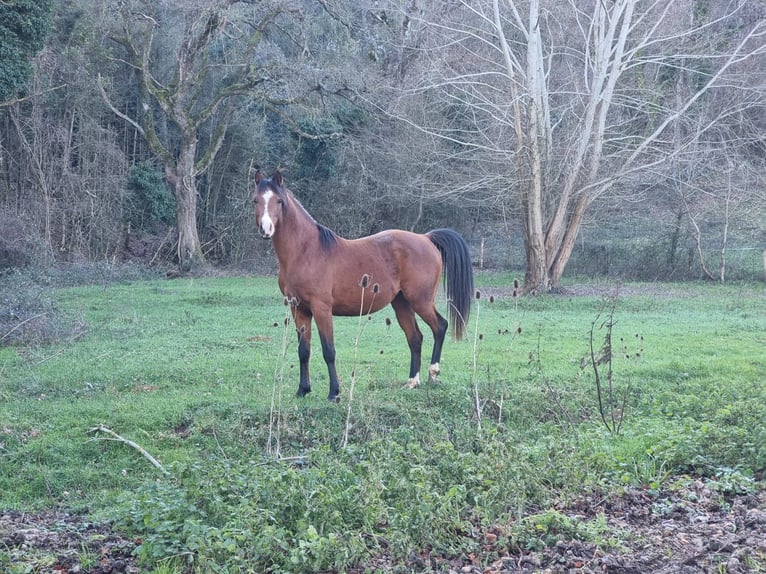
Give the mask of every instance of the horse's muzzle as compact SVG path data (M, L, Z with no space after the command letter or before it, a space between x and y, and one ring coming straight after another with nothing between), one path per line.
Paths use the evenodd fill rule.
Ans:
M266 239L270 239L273 237L275 229L272 223L267 221L268 222L263 222L258 226L258 230L261 238Z

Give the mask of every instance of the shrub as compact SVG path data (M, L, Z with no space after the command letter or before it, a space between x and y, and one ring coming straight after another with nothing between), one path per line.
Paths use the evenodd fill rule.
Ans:
M9 211L4 210L0 210L0 229L2 229L2 234L0 234L0 272L12 268L20 268L28 266L33 263L33 243L30 238L28 233L20 219Z
M28 274L23 274L18 271L10 271L0 276L0 345L38 344L58 338L65 329L51 295L50 288L33 281Z
M158 223L173 225L175 221L175 199L167 186L163 175L155 169L151 162L142 162L132 168L128 178L128 187L131 192L127 200L126 212L128 221L136 228L148 230Z

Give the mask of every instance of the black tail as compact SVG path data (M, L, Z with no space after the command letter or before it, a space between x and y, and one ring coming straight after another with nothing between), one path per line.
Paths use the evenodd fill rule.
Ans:
M449 306L449 313L452 332L455 339L460 340L469 317L472 300L474 296L474 286L472 265L468 246L462 236L452 229L435 229L426 234L439 250L442 255L444 280Z

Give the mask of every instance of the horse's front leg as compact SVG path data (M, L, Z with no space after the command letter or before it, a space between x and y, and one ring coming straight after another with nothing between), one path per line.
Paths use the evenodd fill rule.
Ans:
M298 352L300 368L300 374L299 387L296 396L303 397L311 392L309 366L311 339L311 315L310 311L297 307L293 312L298 339Z
M323 357L327 365L329 378L329 391L328 400L332 402L339 402L339 382L335 365L335 352L333 332L332 310L328 307L314 310L314 316L319 334L323 353Z

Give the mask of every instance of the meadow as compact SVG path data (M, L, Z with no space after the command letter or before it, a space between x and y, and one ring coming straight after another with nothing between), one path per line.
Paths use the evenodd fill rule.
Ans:
M478 291L465 340L445 342L439 384L404 389L410 354L390 309L369 317L335 319L335 331L341 403L327 402L327 374L316 337L311 360L313 393L301 400L294 396L298 380L297 341L274 277L200 278L112 283L55 289L55 307L72 328L52 342L0 347L0 508L32 511L54 507L85 511L142 540L140 555L147 567L227 572L345 570L383 553L395 560L423 547L449 556L477 550L477 532L500 523L516 544L547 544L548 529L524 517L550 515L553 508L586 492L608 492L630 487L654 489L678 475L698 477L734 491L761 488L766 466L766 294L763 284L571 284L563 295L514 298L510 274L478 274ZM612 532L590 531L601 544L618 544ZM424 357L430 355L431 337L425 328Z

